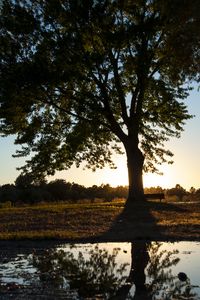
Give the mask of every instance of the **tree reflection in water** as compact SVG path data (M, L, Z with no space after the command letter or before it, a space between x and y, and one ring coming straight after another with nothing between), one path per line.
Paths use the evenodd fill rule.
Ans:
M181 282L178 277L177 274L173 275L172 268L177 265L180 260L178 257L179 251L177 250L169 251L161 249L162 243L154 242L150 243L146 243L142 241L132 245L132 264L131 268L130 275L132 274L132 281L135 285L135 292L134 297L129 299L160 300L169 300L173 299L175 300L182 299L182 300L186 299L195 300L200 299L196 293L192 291L192 287L189 278L185 282ZM146 277L149 280L146 284Z
M128 265L124 263L120 265L116 263L116 258L120 249L114 249L110 255L107 250L101 249L97 246L89 252L88 258L84 258L83 254L79 252L77 259L72 252L61 250L51 250L42 255L38 255L35 253L32 257L31 262L38 271L40 282L46 289L48 286L68 290L76 290L79 296L84 299L88 298L97 299L115 299L119 300L128 299L152 300L185 299L195 300L200 298L193 292L189 279L184 282L180 281L177 275L173 275L172 271L172 267L176 265L179 261L177 250L171 251L161 250L162 243L138 241L131 244L131 267L129 273L127 273Z
M96 245L95 248L89 251L89 258L85 259L81 251L76 259L72 252L66 252L63 250L53 251L48 251L43 255L33 255L32 262L33 266L37 268L39 272L39 277L44 286L53 285L57 288L68 288L77 290L80 296L85 297L92 297L98 295L104 295L105 299L112 295L118 287L125 283L126 278L123 274L125 273L128 264L122 264L118 266L115 260L119 250L117 248L113 250L112 254L109 254L107 250L101 249Z

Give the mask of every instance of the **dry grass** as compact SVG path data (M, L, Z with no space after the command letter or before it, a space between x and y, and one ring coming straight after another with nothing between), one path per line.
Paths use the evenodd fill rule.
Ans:
M17 239L56 239L79 240L92 240L129 241L139 238L144 238L160 240L172 239L183 240L200 240L200 203L161 203L153 201L144 203L139 203L128 209L124 209L124 201L116 201L114 202L107 202L88 204L50 204L13 208L4 208L0 209L0 240Z
M68 239L81 238L88 238L96 235L100 235L110 227L116 216L122 209L122 203L119 202L114 205L109 203L87 204L55 204L31 206L15 208L6 208L0 210L0 216L1 220L0 225L0 239L40 238L64 238Z

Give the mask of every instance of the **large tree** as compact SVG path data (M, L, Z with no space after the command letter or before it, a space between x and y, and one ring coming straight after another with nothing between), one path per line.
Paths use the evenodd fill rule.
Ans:
M40 176L52 174L57 170L68 169L74 162L78 167L83 160L90 169L101 168L107 163L112 166L112 153L121 151L120 143L123 144L127 158L129 185L129 200L143 199L143 190L142 173L146 171L156 172L158 164L171 161L172 153L166 149L164 143L171 137L179 137L185 121L191 117L183 101L188 96L191 81L198 80L200 60L200 0L137 0L133 1L113 0L51 0L47 1L41 0L4 0L1 12L1 71L2 69L0 114L1 122L1 133L5 135L17 134L15 143L23 146L15 156L30 156L22 170Z

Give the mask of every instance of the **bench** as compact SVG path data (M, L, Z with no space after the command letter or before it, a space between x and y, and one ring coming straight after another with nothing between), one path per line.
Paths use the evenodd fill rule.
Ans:
M153 194L144 194L145 198L148 199L159 199L161 201L163 199L165 199L165 197L164 193L153 193L155 194L151 193Z

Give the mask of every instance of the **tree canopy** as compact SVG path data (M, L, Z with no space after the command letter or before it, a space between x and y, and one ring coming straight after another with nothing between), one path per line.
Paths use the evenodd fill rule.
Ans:
M121 154L121 142L127 155L129 174L129 185L140 186L140 193L143 188L141 181L142 171L158 171L157 165L164 162L171 162L172 153L165 148L165 142L171 137L179 137L185 121L191 117L183 100L188 96L193 80L199 80L200 56L200 0L139 0L133 1L96 0L79 1L61 0L37 1L21 0L4 0L1 14L1 75L0 130L3 135L17 134L15 143L23 146L17 151L16 156L31 156L21 170L39 176L54 174L55 170L68 169L74 162L78 167L83 160L90 169L101 168L107 163L113 168L112 157L113 150Z

